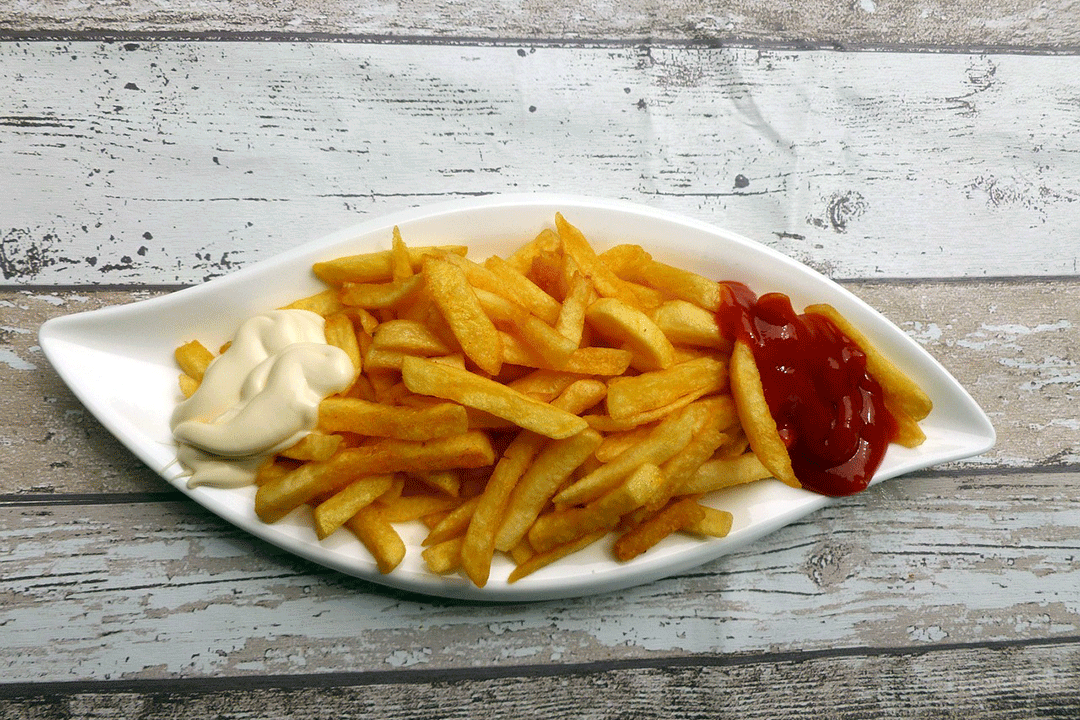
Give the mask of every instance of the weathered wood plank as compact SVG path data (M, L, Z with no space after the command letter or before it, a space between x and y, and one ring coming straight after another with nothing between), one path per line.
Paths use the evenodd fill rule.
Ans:
M86 503L79 498L6 500L0 512L0 624L4 628L0 659L8 682L275 675L602 662L666 657L905 648L915 653L941 646L1074 638L1080 625L1080 570L1075 563L1080 516L1077 472L1008 474L917 475L890 481L774 533L747 549L680 576L630 590L568 601L488 606L420 597L384 589L314 566L254 540L187 501Z
M897 46L921 48L969 46L1049 49L1080 46L1080 26L1070 4L1064 0L1018 3L1001 0L932 1L919 4L809 0L797 4L743 0L728 2L630 2L620 4L617 12L606 6L577 5L572 8L549 2L452 5L430 0L400 4L322 0L283 4L258 0L228 3L156 3L143 0L75 5L59 0L33 0L0 8L0 28L9 32L130 34L164 32L181 34L262 33L273 35L325 34L346 37L384 36L506 38L617 38L647 41L708 39L722 42L811 43L845 46Z
M9 42L0 44L0 93L7 109L0 119L0 193L9 198L0 227L0 266L5 284L197 282L378 213L437 200L508 191L560 191L621 197L679 211L762 240L839 278L1078 274L1080 247L1051 229L1074 227L1080 170L1074 86L1076 59L1064 56L805 52L685 46L540 46L402 44Z
M104 684L93 688L48 686L48 693L19 688L17 697L0 690L0 717L39 720L92 716L104 720L138 717L146 720L219 717L225 709L231 718L289 717L298 720L330 717L499 719L508 717L581 718L728 718L741 720L787 718L985 718L989 720L1031 720L1075 717L1080 711L1075 672L1080 656L1077 643L991 648L952 648L916 654L803 655L757 658L717 658L714 663L690 660L640 666L613 664L592 668L531 668L522 675L493 668L470 675L403 672L391 675L299 680L280 686L245 688L241 679L202 687L197 683Z
M998 444L991 452L956 465L964 467L1058 467L1076 463L1080 457L1080 426L1075 411L1080 380L1076 357L1076 333L1080 323L1080 281L995 281L887 283L847 283L849 287L916 338L958 378L990 415L999 434ZM0 474L0 493L57 493L136 492L166 487L92 419L49 367L36 344L36 331L47 318L96 307L132 301L155 294L150 291L53 291L9 290L0 292L0 438L0 467L19 469Z

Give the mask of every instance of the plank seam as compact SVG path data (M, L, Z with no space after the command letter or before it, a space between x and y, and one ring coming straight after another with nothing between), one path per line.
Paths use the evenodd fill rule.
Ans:
M493 47L633 48L638 47L705 49L751 49L785 51L879 52L921 54L1003 55L1042 55L1063 56L1080 54L1080 46L1044 44L1029 45L987 44L958 45L952 44L847 43L833 40L812 40L800 38L785 40L738 37L722 38L712 37L684 38L626 37L622 38L510 37L396 35L372 33L293 32L287 31L227 31L139 30L121 31L99 28L76 30L52 29L20 30L12 28L0 28L0 42L98 42L111 43L134 42L270 42L336 44L376 44Z
M799 664L813 661L849 658L906 657L962 651L1012 652L1028 648L1080 645L1080 634L1048 638L1021 639L965 643L942 643L916 647L857 647L802 651L787 651L755 654L709 655L611 660L565 664L534 664L461 668L388 670L300 674L164 679L94 680L0 683L0 701L47 696L54 699L84 694L110 695L127 694L180 694L191 695L260 690L303 690L384 685L455 684L517 678L586 676L625 671L721 668L776 664Z

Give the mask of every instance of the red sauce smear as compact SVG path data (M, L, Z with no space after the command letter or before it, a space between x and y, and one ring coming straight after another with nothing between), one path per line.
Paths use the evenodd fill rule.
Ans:
M866 372L866 355L826 317L812 314L796 315L786 294L768 293L759 298L743 283L721 282L721 306L717 314L722 333L730 340L742 340L750 346L760 373L766 401L789 452L796 477L804 487L829 496L851 495L866 488L897 431L897 424L887 408L880 384Z

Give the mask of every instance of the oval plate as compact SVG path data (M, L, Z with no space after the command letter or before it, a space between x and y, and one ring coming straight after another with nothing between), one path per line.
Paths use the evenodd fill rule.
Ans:
M324 289L309 269L315 261L390 247L392 226L398 226L409 245L464 244L473 259L507 253L553 224L556 211L580 228L599 251L621 242L640 243L660 261L694 270L707 277L743 281L759 293L775 290L789 294L796 309L816 302L829 302L866 333L873 343L924 388L933 400L934 410L922 424L928 439L915 450L891 445L873 483L926 467L986 452L996 439L989 418L950 374L906 334L852 294L815 271L757 242L688 218L626 202L557 195L504 195L409 210L359 224L205 284L150 300L53 319L40 328L40 346L63 380L102 424L144 462L182 492L226 520L267 541L307 559L377 583L429 595L493 601L546 600L616 590L683 572L741 547L832 502L829 498L769 480L715 493L703 501L734 513L733 531L722 540L672 536L629 563L619 563L609 556L611 537L512 584L505 582L512 564L497 553L487 587L476 588L460 575L440 576L426 572L419 550L424 531L418 523L399 527L410 552L395 572L383 576L364 547L345 529L321 542L316 538L306 506L272 526L258 521L253 510L254 489L186 488L167 421L179 397L173 350L192 337L213 348L228 340L244 318Z

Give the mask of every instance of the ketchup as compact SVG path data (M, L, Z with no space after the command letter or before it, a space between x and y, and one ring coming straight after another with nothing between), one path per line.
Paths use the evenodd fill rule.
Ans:
M886 407L881 386L866 370L866 354L827 318L812 314L796 315L786 294L770 293L758 297L743 283L721 282L721 306L716 315L723 335L732 341L743 340L751 349L761 377L765 398L780 435L788 449L796 477L804 487L829 496L851 495L866 488L897 431L897 423Z

